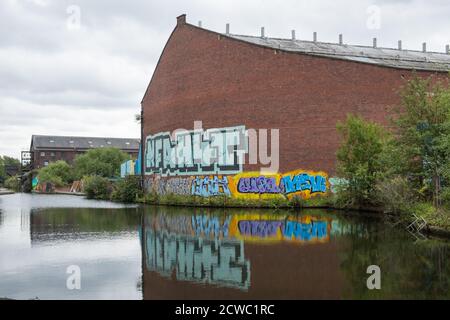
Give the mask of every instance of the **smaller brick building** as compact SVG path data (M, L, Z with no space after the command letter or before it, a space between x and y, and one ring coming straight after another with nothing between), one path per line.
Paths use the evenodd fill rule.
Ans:
M41 135L32 135L30 150L31 154L31 169L38 169L46 166L50 163L60 160L63 160L70 164L72 164L76 156L82 154L91 149L109 147L117 148L129 154L135 159L138 155L140 139L124 138L92 137L53 136Z

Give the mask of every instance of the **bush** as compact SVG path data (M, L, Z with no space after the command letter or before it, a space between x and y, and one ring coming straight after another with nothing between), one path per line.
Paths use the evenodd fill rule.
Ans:
M365 120L358 116L348 115L347 119L345 123L338 123L337 128L343 139L342 143L337 152L337 159L338 161L337 170L339 177L346 179L349 183L343 188L338 188L338 197L344 198L341 201L349 206L358 206L362 205L373 204L373 197L376 181L382 177L386 170L383 164L384 154L387 147L390 136L383 127L375 123Z
M111 193L111 185L108 179L100 176L93 175L91 176L87 176L83 177L82 181L83 187L83 191L85 192L88 199L96 199L109 200Z
M13 176L6 179L4 184L6 188L16 192L20 191L20 180L18 176Z
M135 202L137 198L142 196L142 193L140 185L140 176L126 176L125 178L118 181L114 186L114 190L112 194L112 200L128 203Z
M405 213L410 211L413 205L417 200L414 196L414 192L411 187L407 179L401 176L396 176L391 178L382 180L377 183L376 188L378 201L383 204L384 210L391 213Z
M120 175L120 165L125 161L129 159L129 155L122 151L116 148L99 148L90 150L84 154L76 157L74 165L75 174L78 179L81 177L88 175L95 175L108 178L117 177Z
M295 195L290 198L288 202L289 206L295 208L302 208L304 205L304 201L302 197L297 195Z
M55 162L51 163L46 167L40 169L38 175L38 179L40 183L51 183L57 186L63 186L73 181L73 174L72 169L69 164L62 160L60 160Z

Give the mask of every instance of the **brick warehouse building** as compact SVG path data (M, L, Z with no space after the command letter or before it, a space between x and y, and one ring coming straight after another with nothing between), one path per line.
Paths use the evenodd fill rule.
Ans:
M31 161L31 169L38 169L46 166L50 163L60 160L63 160L72 165L76 156L84 153L91 149L107 147L112 147L117 148L129 154L132 158L136 158L138 155L140 139L122 138L92 137L55 136L41 135L32 135L30 147Z
M186 145L174 151L164 145L177 145L176 138L167 139L167 134L178 128L194 130L194 121L202 121L202 128L227 132L241 129L279 129L280 174L300 169L305 172L319 172L327 177L335 173L336 151L340 143L335 124L345 119L348 113L353 113L386 125L389 108L399 104L398 88L415 72L421 76L435 75L444 78L450 69L450 56L448 46L446 53L427 52L425 43L422 51L402 50L399 42L399 49L377 48L375 38L373 46L356 46L343 44L342 40L337 44L298 40L267 38L263 34L259 37L214 32L187 23L185 14L177 17L177 24L166 44L142 101L143 121L143 140L146 144L144 164L148 181L160 176L162 180L171 180L165 176L191 177L187 183L181 182L181 189L188 193L193 177L213 174L238 175L230 189L231 195L240 190L249 194L274 193L285 190L286 184L280 189L278 184L284 178L274 175L277 186L267 186L268 179L254 180L250 175L245 182L240 183L246 172L257 172L262 163L249 164L248 154L244 152L245 164L239 168L223 161L223 166L209 167L205 170L189 161L184 167L172 169L167 159L172 152L181 152L183 160L189 150L181 151ZM169 181L168 185L158 189L165 190L174 188ZM221 191L222 187L220 178L214 181ZM202 135L201 141L208 140L210 134ZM228 138L241 140L231 133ZM314 181L306 177L312 186ZM309 187L312 195L314 186Z

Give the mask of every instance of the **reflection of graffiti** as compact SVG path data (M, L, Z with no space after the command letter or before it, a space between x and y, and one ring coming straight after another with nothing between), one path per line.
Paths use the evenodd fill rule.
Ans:
M148 230L146 233L146 262L147 268L169 278L174 270L178 280L192 281L232 287L247 290L250 284L250 263L244 256L244 246L242 241L222 240L205 240L201 238L195 238L188 236L181 236Z
M283 236L287 239L295 238L300 240L309 241L315 238L320 240L326 238L328 235L328 225L327 221L312 221L309 223L304 223L296 221L287 221L284 227Z
M145 172L148 174L156 173L164 176L171 175L193 175L198 174L233 173L241 172L244 160L244 156L247 151L247 139L244 126L202 130L194 130L190 131L182 130L175 132L175 137L173 141L168 132L162 133L147 137L146 141L145 164Z
M225 176L220 177L218 176L207 176L203 177L197 177L192 180L192 184L191 191L192 195L202 196L205 197L221 195L230 196L230 192L228 184L228 178Z
M238 230L242 236L249 236L263 238L276 237L280 231L283 239L290 240L294 240L309 241L314 239L321 240L328 237L328 221L310 221L306 223L298 221L260 220L242 220L238 222Z
M331 234L332 222L331 218L321 218L313 216L304 215L294 219L288 216L270 215L233 215L229 224L229 236L238 239L257 241L264 241L268 240L277 241L286 241L316 243L327 242Z
M224 237L228 237L228 231L230 219L231 217L229 216L225 218L223 224L220 220L219 217L215 216L203 215L198 215L196 216L192 216L192 226L194 230L196 235L202 235L206 237L211 237L209 236L218 237L222 236Z
M264 221L258 220L252 221L246 220L242 220L238 222L238 228L239 232L243 235L248 235L261 237L263 238L276 236L278 230L282 225L282 221Z

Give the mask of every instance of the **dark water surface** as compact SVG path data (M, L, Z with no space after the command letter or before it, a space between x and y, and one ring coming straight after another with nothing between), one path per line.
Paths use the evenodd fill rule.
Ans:
M408 233L375 218L363 218L359 215L349 216L328 210L304 210L300 212L238 209L206 209L123 205L100 201L88 200L76 196L15 194L0 196L0 297L20 299L183 299L239 299L243 298L288 299L318 298L349 299L405 298L450 299L450 244L444 241L432 240L418 240ZM366 281L369 276L366 272L368 265L378 265L381 270L381 290L367 290ZM81 273L81 290L70 290L66 287L68 266L79 266Z

